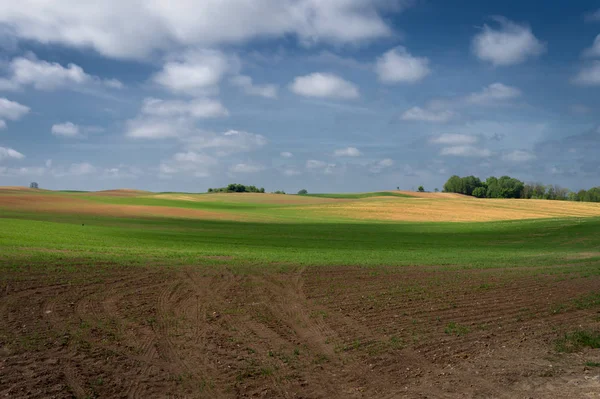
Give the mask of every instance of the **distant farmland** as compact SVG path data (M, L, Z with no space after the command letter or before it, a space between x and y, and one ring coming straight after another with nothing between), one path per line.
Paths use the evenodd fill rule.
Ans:
M399 192L312 195L151 193L142 191L68 192L0 188L0 393L8 397L306 397L346 398L351 397L585 397L599 393L600 334L600 204L536 200L478 199L455 194Z

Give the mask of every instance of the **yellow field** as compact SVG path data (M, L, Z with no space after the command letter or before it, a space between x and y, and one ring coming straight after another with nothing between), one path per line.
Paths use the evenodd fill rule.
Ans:
M600 216L600 203L510 199L479 199L456 194L400 192L411 197L374 197L358 199L343 199L288 195L241 193L191 194L179 193L157 194L144 191L128 190L113 190L90 193L69 193L13 187L0 187L0 209L125 217L147 216L204 219L260 221L278 222L300 217L307 220L314 220L332 218L354 220L429 222L470 222L571 217L591 217ZM101 201L94 201L92 197L102 197ZM243 207L245 204L258 206Z

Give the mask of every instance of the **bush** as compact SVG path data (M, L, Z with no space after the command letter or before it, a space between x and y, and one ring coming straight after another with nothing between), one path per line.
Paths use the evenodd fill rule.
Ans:
M296 194L301 195L307 195L308 193L309 192L305 189L302 189Z

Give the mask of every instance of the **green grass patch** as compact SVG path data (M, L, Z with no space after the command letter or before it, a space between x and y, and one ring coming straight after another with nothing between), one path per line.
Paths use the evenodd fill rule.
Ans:
M569 353L576 352L586 347L595 349L600 348L600 332L594 331L579 330L569 333L567 333L555 342L556 350L559 352L564 352Z
M220 264L271 267L282 267L302 265L351 265L374 266L430 265L447 268L471 268L552 266L555 273L580 272L590 276L600 274L599 261L580 259L562 260L600 246L600 220L592 218L582 224L572 220L518 221L485 223L364 223L319 221L266 223L160 218L126 218L1 211L0 216L0 263L17 267L41 262L56 264L64 261L91 262L174 264ZM583 298L578 306L591 307L597 303L597 297ZM572 266L556 267L567 262ZM580 265L575 271L572 264ZM573 237L586 237L575 241Z
M470 329L466 326L453 322L449 322L451 323L448 323L444 330L445 333L449 335L453 335L460 336L465 335L470 332Z

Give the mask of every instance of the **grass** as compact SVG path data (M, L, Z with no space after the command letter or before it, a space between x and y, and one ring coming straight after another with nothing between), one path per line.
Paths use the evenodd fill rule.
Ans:
M579 330L569 333L567 333L555 342L557 352L565 352L567 353L576 352L586 347L594 349L600 348L600 332L594 331Z
M276 265L428 265L462 268L511 267L558 264L578 253L600 248L600 219L589 219L585 224L571 220L549 220L482 223L382 223L323 222L265 223L158 218L125 218L50 214L27 212L3 212L0 216L0 260L4 264L24 265L23 260L50 262L73 259L122 263L151 262L167 264L225 263L233 265L267 266ZM569 263L587 265L586 272L592 275L600 273L600 266L597 261L573 258ZM224 256L228 259L210 258Z

